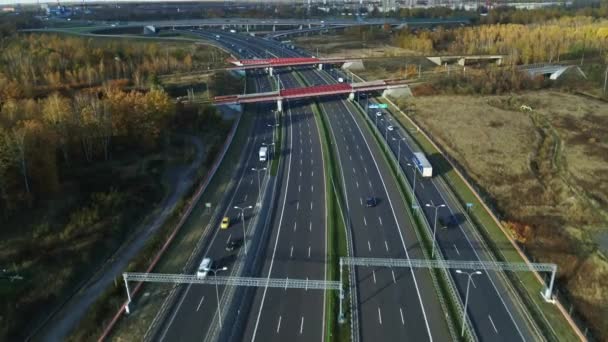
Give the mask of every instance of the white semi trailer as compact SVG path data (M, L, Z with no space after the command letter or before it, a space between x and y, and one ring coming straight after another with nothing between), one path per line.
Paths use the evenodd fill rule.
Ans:
M433 172L432 167L432 166L423 153L419 152L414 152L413 155L412 161L420 173L422 177L432 177Z

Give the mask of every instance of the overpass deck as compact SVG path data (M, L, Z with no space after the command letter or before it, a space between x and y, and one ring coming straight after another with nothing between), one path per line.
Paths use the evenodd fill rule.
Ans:
M330 84L296 88L284 89L276 91L261 93L238 95L234 95L218 96L214 97L214 104L234 104L255 103L288 100L325 96L348 94L359 92L375 91L408 87L407 80L378 80L376 81L362 82L349 84L349 83Z
M230 58L227 61L235 66L230 69L245 69L266 68L281 67L300 66L320 64L340 64L350 62L361 61L361 59L335 58L298 57L300 58L277 58L255 59L247 59L239 60Z

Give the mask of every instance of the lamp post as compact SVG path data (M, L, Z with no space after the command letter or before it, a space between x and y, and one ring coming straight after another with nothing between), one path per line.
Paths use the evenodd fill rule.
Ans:
M245 254L247 253L246 233L245 227L244 212L245 210L249 209L249 210L253 208L253 206L249 206L245 207L234 206L234 209L240 210L241 212L242 223L243 235L243 239Z
M427 203L427 204L424 205L427 207L433 208L435 212L434 211L434 216L433 235L433 240L432 253L432 257L434 257L435 246L436 244L436 239L435 237L436 233L437 213L439 208L446 207L446 205L444 204L439 205L435 205Z
M262 168L253 168L250 170L258 172L257 173L258 185L258 198L261 194L261 190L260 175L260 171L265 171L268 169L265 167Z
M407 166L411 167L413 171L413 185L412 196L415 197L416 179L417 174L416 169L417 169L416 166L410 163L407 163Z
M393 137L392 140L394 141L398 141L398 163L400 166L400 153L401 151L400 142L405 140L405 138L403 138L397 139Z
M385 142L386 140L388 144L388 129L390 125L386 124L388 125L385 127Z
M472 276L477 275L481 275L482 273L481 271L467 272L465 272L461 270L454 271L458 274L463 274L467 276L468 277L466 291L465 299L465 303L463 313L462 321L461 336L464 336L464 329L466 320L467 310L469 291L470 283L472 280Z
M218 285L216 280L215 284L216 292L217 306L218 316L218 320L220 328L220 331L222 328L222 323L221 312L219 296ZM222 267L224 268L214 269L209 269L210 272L213 272L215 281L217 274L217 272L224 271L225 271L229 268L225 267Z

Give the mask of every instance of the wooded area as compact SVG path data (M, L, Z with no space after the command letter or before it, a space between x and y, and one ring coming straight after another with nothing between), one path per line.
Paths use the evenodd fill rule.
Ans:
M157 76L171 72L184 72L200 69L210 69L223 64L225 55L218 50L195 45L190 45L178 47L174 44L157 44L144 42L82 38L54 35L21 35L0 44L0 99L13 98L35 97L50 91L97 86L110 79L119 80L127 80L130 85L137 87L144 87L158 83Z
M35 325L114 252L166 195L166 173L191 162L195 150L184 136L201 141L203 160L201 171L211 164L231 124L220 118L214 107L202 107L178 104L162 88L158 75L206 70L224 61L225 53L208 46L180 43L98 39L43 34L17 35L10 31L0 37L0 202L0 267L24 278L18 282L0 282L0 340L23 340Z
M608 50L608 21L595 19L590 17L568 17L535 25L507 24L482 25L452 29L421 30L416 32L406 29L397 33L393 39L394 44L402 48L413 50L426 54L438 53L455 54L500 54L508 56L512 64L524 64L544 62L558 62L565 59L605 56Z

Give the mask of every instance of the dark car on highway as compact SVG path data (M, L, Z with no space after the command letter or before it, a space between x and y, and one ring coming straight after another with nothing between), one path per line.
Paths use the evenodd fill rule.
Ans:
M226 245L225 250L230 252L235 250L236 249L240 247L240 242L236 240L230 240Z
M366 200L365 206L368 207L375 207L377 205L377 201L375 197L367 197Z

